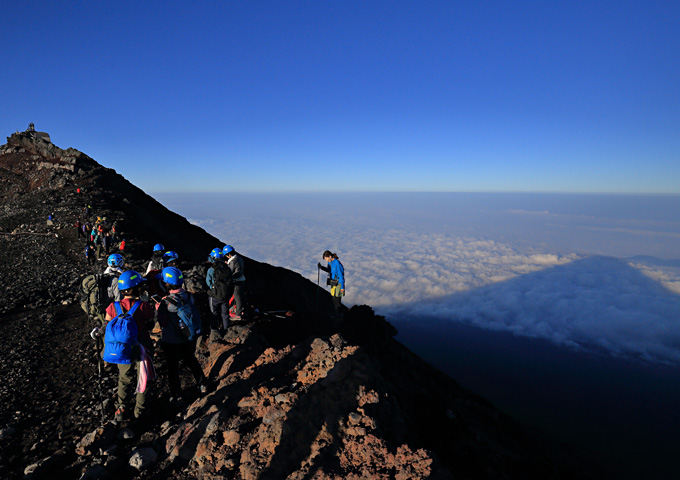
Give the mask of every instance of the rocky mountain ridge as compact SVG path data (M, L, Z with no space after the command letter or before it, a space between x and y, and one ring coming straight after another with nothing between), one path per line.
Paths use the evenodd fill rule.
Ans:
M103 261L88 267L74 224L90 205L92 214L114 220L127 244L124 254L130 268L144 269L154 243L160 242L179 253L183 271L199 268L210 250L224 243L167 209L116 173L75 149L62 150L43 138L24 132L12 135L0 149L0 288L4 293L0 306L6 341L0 345L0 365L7 374L0 391L0 464L3 478L137 478L314 479L521 478L603 478L607 475L578 454L526 430L478 396L462 388L394 340L395 329L367 306L354 306L340 323L332 322L330 295L296 273L247 259L248 299L256 313L246 322L232 326L221 341L202 341L197 355L213 386L206 395L193 394L184 408L169 406L162 353L155 356L160 378L151 388L152 415L139 424L124 426L111 424L116 373L107 367L98 375L98 358L88 334L90 326L77 301L80 281L86 273L103 270Z

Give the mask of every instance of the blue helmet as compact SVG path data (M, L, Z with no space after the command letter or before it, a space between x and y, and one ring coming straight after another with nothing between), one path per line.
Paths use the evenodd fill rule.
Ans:
M162 281L170 285L177 286L181 286L183 283L183 275L181 271L175 267L165 267L161 273L162 277Z
M223 260L223 254L221 249L219 248L214 248L210 253L209 260L214 263Z
M168 251L163 254L163 255L162 259L164 264L166 264L166 265L171 262L178 260L178 254L174 251Z
M234 251L234 248L230 245L225 245L223 248L223 254L226 255Z
M122 255L118 254L112 254L108 257L107 262L107 264L112 267L122 267L124 264L124 259Z
M133 270L129 270L122 273L118 279L118 286L119 290L127 290L132 288L146 281L146 279L139 273Z
M153 252L164 251L165 249L165 248L162 244L158 243L160 244L156 244L153 248Z

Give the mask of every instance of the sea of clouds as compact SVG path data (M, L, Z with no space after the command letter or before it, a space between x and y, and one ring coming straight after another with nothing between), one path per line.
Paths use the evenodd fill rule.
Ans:
M297 271L313 282L325 283L325 273L316 269L326 248L337 253L347 272L347 305L367 303L389 318L409 319L444 318L485 328L547 339L570 348L604 350L613 355L665 363L680 363L680 260L680 197L555 195L445 194L242 194L175 196L156 195L162 202L251 258Z

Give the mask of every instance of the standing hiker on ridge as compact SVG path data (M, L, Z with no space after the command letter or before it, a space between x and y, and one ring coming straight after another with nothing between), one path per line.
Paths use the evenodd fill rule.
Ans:
M344 268L336 254L327 250L322 254L323 260L327 262L327 266L325 267L318 263L318 268L325 271L329 274L327 282L327 285L331 286L331 293L337 316L342 316L342 307L341 299L345 294L345 285Z
M223 253L227 260L227 264L231 270L234 288L234 314L230 314L230 319L237 321L241 321L244 313L244 286L245 282L244 269L244 263L242 258L237 253L231 245L226 245L223 249Z
M166 358L168 370L168 378L171 397L171 403L179 406L183 405L181 382L178 368L181 360L193 375L200 393L205 393L207 389L207 379L195 355L196 341L200 331L192 334L187 323L195 322L200 326L200 317L193 303L193 297L182 288L184 281L182 272L177 267L165 267L161 274L165 289L168 292L156 306L158 322L162 329L161 348ZM187 311L192 318L187 320Z
M234 291L231 271L224 260L223 250L219 248L216 248L211 251L209 261L213 264L208 270L206 276L206 283L209 289L208 293L210 310L212 315L210 340L213 341L223 336L229 325L229 318L228 303Z

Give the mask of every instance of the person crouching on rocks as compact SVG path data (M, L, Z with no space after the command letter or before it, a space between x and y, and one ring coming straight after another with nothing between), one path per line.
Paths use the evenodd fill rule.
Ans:
M207 390L207 379L195 355L196 338L191 338L178 313L179 309L184 305L193 304L193 297L181 287L184 281L182 272L177 267L166 267L161 271L162 279L167 294L157 305L157 319L162 329L161 348L165 356L168 370L168 378L171 397L170 402L178 406L183 405L179 368L180 360L189 369L196 381L199 391L204 394Z
M132 317L135 321L137 337L130 348L124 349L120 357L114 361L107 356L107 344L108 330L105 339L104 361L111 363L117 363L118 371L118 383L115 420L120 423L127 418L126 402L135 390L140 371L141 355L140 343L150 356L153 348L148 329L153 325L154 317L154 309L149 303L142 301L140 297L144 291L144 279L137 271L129 270L122 273L118 279L118 289L122 297L121 302L112 302L106 309L105 319L107 323L119 316L121 312L132 312ZM136 401L134 411L134 416L137 420L145 412L146 392L136 393Z
M335 309L338 316L342 315L342 307L341 299L345 294L345 285L344 268L336 254L326 250L323 254L323 260L327 262L327 266L325 267L318 263L318 268L329 273L327 284L331 286L331 293Z

